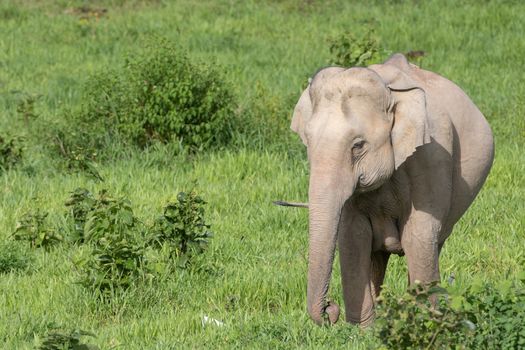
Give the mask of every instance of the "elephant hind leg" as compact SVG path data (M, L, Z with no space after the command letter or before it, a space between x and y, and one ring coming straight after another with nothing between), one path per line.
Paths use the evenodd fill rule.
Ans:
M388 262L390 255L391 254L387 252L378 251L372 253L371 259L370 278L371 287L372 295L374 299L374 304L381 291L381 287L383 283Z

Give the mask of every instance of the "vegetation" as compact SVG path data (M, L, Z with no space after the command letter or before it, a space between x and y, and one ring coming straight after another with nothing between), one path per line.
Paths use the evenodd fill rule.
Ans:
M89 332L79 330L75 330L68 332L57 330L53 330L48 333L42 340L36 342L41 344L38 346L38 350L99 350L98 346L90 344L85 344L81 342L81 337L89 336L90 337L94 337L95 335Z
M12 236L15 240L28 241L31 247L48 247L63 240L62 235L56 231L53 227L51 227L47 219L48 213L37 207L35 210L29 211L23 215L17 223Z
M14 242L7 241L0 244L0 274L10 273L16 271L25 272L28 268L32 261L32 257L26 248Z
M166 243L170 258L179 258L179 266L184 267L188 264L192 256L203 253L207 246L212 234L209 230L210 225L205 223L204 211L205 201L197 195L195 191L188 192L190 193L180 192L177 196L177 200L173 202L169 202L164 208L163 213L156 221L152 229L151 243L155 245L162 245Z
M341 34L341 35L331 40L330 51L333 56L333 64L344 67L365 66L375 63L379 63L381 60L380 58L386 55L382 51L378 40L375 36L372 29L369 28L365 34L357 36L350 32Z
M58 130L55 137L57 149L60 154L77 162L77 168L90 171L97 177L95 171L85 166L86 162L82 157L94 159L97 152L107 154L106 149L116 145L145 147L154 141L167 142L178 142L187 147L192 151L224 144L230 139L234 118L234 103L231 89L216 68L206 64L198 64L191 60L182 48L166 40L153 37L144 40L144 51L130 55L121 67L100 71L90 77L83 88L82 104L78 112L74 112L65 121L64 130Z
M496 135L496 158L492 172L475 203L455 227L441 254L442 280L454 272L456 281L440 299L441 317L415 299L425 291L406 295L406 264L404 258L391 257L385 284L385 307L400 302L408 308L385 308L386 313L414 315L420 335L440 329L435 339L425 337L427 344L438 344L461 332L459 347L522 348L522 286L518 275L524 270L525 194L525 108L521 64L525 46L520 34L525 31L525 4L509 1L376 1L366 4L355 1L286 1L272 2L106 0L38 1L0 1L0 189L0 320L0 342L8 349L29 349L40 346L55 324L64 330L56 345L79 338L70 329L85 329L97 336L88 340L99 348L154 349L191 348L338 348L371 349L395 343L388 333L384 336L339 322L333 327L318 327L308 320L305 304L307 241L307 211L274 207L272 200L307 200L308 167L303 145L288 129L293 106L312 73L328 64L369 64L385 59L389 52L412 52L416 63L424 51L424 67L448 77L462 87L485 114ZM101 272L116 276L105 290L118 289L106 304L80 282L78 275L94 279ZM213 223L214 240L202 254L194 254L188 269L169 266L182 251L181 238L201 249L208 238L208 223ZM184 224L184 204L193 201L189 191L182 202L172 197L182 189L191 188L197 179L200 197L207 201L205 221L199 214L205 203L194 201L189 207L195 221ZM333 270L330 298L342 306L339 267ZM400 329L413 323L413 319L392 318ZM60 234L63 239L48 246L49 234ZM465 318L477 328L463 332ZM18 223L21 242L11 240ZM155 84L142 81L145 76L156 77ZM192 124L196 115L208 118ZM163 244L150 244L152 235Z
M397 297L388 289L381 296L378 308L378 319L374 328L385 349L519 349L525 347L525 331L523 330L525 299L524 274L519 282L501 281L495 284L476 281L464 290L450 292L436 283L426 284L416 283L402 297ZM434 305L429 301L433 299Z
M13 138L5 138L0 135L0 173L15 166L17 164L22 160L23 150L20 138L15 137Z

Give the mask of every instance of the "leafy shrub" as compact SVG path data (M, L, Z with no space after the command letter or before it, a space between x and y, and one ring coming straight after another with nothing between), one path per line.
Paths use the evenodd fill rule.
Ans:
M44 336L44 337L41 341L37 341L37 343L40 343L38 347L39 350L100 350L96 345L89 344L85 344L81 343L81 337L86 336L92 337L96 336L93 333L80 330L74 330L69 332L57 330L53 330Z
M112 139L117 139L123 144L143 147L155 140L166 143L176 141L193 150L226 143L231 138L232 118L234 107L234 99L230 88L216 68L210 65L194 63L181 48L165 40L153 40L147 44L142 54L130 57L122 69L102 72L90 78L85 88L84 104L80 111L72 113L70 131L57 134L57 146L67 153L82 147L91 150L100 150L108 147Z
M365 66L370 64L379 62L381 54L383 53L380 47L378 38L375 35L372 29L368 28L365 34L361 36L357 36L350 32L344 33L330 40L330 51L333 57L331 63L340 66L346 67L361 66Z
M14 232L12 236L15 240L22 240L30 242L31 247L48 247L56 243L63 241L63 236L55 229L51 227L47 221L48 213L36 208L25 213L18 221Z
M181 192L177 195L177 200L169 203L164 207L163 214L154 223L152 230L151 242L155 245L167 245L170 252L170 256L178 258L179 267L185 267L189 262L192 256L202 253L207 247L212 234L209 230L210 226L205 221L205 208L206 202L192 190L189 193Z
M33 258L28 254L27 250L18 244L8 241L0 244L0 274L7 273L19 270L23 270L27 269Z
M396 298L387 290L381 295L378 307L378 318L374 327L376 334L386 349L521 349L525 347L525 286L525 275L521 276L521 283L505 281L495 285L481 282L476 282L461 291L451 293L436 284L415 284L402 297ZM436 299L436 305L432 306L428 299Z
M38 117L38 115L35 111L35 105L38 100L41 96L27 93L21 93L21 97L17 103L17 110L16 108L18 114L22 119L27 127L29 127L32 121Z
M87 261L83 261L78 264L82 269L84 276L80 283L89 288L93 288L101 292L105 295L115 290L128 288L134 281L142 277L146 277L144 253L143 245L139 244L134 240L126 237L120 237L117 235L111 235L100 239L93 249L92 254Z
M86 217L84 229L86 240L97 243L102 239L114 235L120 237L133 237L140 232L138 219L134 216L130 201L125 198L114 198L108 195L107 190L101 190L92 208Z
M388 290L384 290L379 300L377 312L378 316L375 326L376 333L386 349L461 349L463 344L465 344L468 331L475 327L464 312L456 311L450 307L447 291L435 283L426 284L416 283L402 296L398 299ZM430 298L436 301L434 307L431 303Z
M84 242L85 236L84 232L84 228L88 214L93 210L97 202L91 192L84 188L78 188L70 193L70 197L66 200L65 205L70 208L70 215L73 221L73 232L72 237L74 241Z
M99 181L104 181L94 164L97 154L95 151L91 151L84 148L77 147L76 149L73 149L63 153L64 159L65 159L68 170L75 172L81 172L86 174L90 176Z
M476 331L473 337L469 339L469 348L476 349L521 349L525 348L525 290L523 283L504 281L496 285L480 282L479 281L469 286L465 292L457 299L456 304L469 315L470 321L476 324ZM522 282L525 282L525 275L522 275Z
M0 135L0 173L4 170L12 168L22 160L23 150L22 143L22 139L19 137L5 138Z
M137 278L144 277L146 273L144 253L144 245L140 241L142 233L140 223L133 213L129 200L122 198L115 198L109 197L106 191L100 191L98 198L94 199L85 190L77 189L72 195L73 216L77 235L87 242L91 242L94 248L89 256L76 262L83 272L82 284L88 287L92 287L104 293L117 289L129 287Z

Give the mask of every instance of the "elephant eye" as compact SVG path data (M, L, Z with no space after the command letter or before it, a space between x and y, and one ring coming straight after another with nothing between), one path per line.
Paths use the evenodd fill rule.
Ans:
M362 149L365 143L364 139L359 141L355 142L352 147L353 150L358 150Z
M364 149L365 141L363 140L358 140L356 143L355 141L352 147L352 155L354 159L357 159L363 156L364 154Z

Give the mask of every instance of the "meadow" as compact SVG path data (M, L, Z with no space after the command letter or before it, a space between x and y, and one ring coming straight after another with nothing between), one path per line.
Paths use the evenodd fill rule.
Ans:
M102 189L130 199L136 216L149 225L169 200L192 187L207 201L206 218L214 235L201 260L206 270L181 269L164 278L128 289L111 304L100 303L79 282L74 260L84 247L65 242L48 249L28 249L26 243L16 247L29 262L26 268L0 274L0 341L5 349L31 349L50 329L82 329L96 335L84 339L102 349L255 348L340 348L369 349L379 345L371 333L341 322L331 327L316 327L306 313L307 210L275 207L273 200L307 201L308 165L303 144L288 128L293 107L309 77L319 68L331 64L330 39L349 31L357 36L372 27L385 57L390 53L423 50L426 54L419 62L424 68L440 73L463 88L487 118L495 134L496 154L493 168L479 196L448 239L441 256L442 281L454 274L458 290L476 280L495 281L516 279L525 266L525 95L523 60L525 53L525 5L519 1L379 1L367 3L354 1L162 1L1 0L0 5L0 135L22 136L24 147L21 165L0 172L0 261L8 252L17 222L26 211L39 208L47 211L50 224L58 230L67 226L65 202L72 190L82 186L95 193ZM82 103L82 90L91 75L108 68L122 66L129 55L146 50L140 43L150 36L161 36L185 48L192 58L220 68L237 99L236 118L249 120L249 127L235 133L230 144L190 154L173 145L156 144L144 149L120 147L112 157L93 163L105 181L97 181L84 172L69 171L49 152L46 128L68 119L68 112ZM391 258L384 285L400 295L406 288L406 266L404 258ZM329 296L342 306L339 267L335 263ZM224 325L202 324L204 316L222 321ZM82 6L106 11L81 11Z

